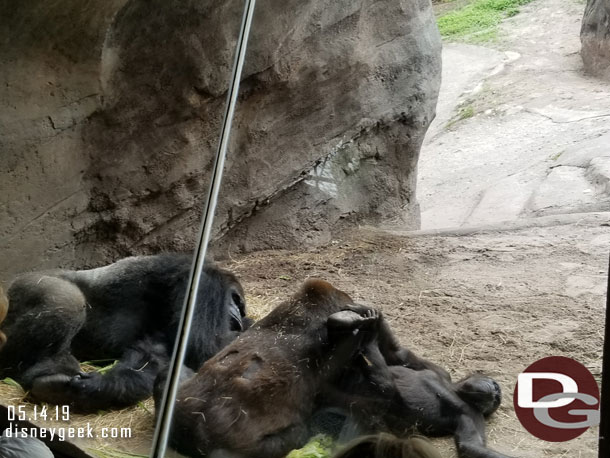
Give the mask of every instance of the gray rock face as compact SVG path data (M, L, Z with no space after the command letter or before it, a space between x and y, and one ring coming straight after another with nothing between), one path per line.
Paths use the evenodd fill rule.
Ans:
M97 264L127 254L190 249L196 235L215 150L243 5L241 1L161 0L120 0L101 2L75 0L47 1L23 2L0 18L0 65L10 70L0 76L2 96L7 103L0 111L1 172L0 195L8 197L0 209L0 250L7 256L0 260L0 272L10 273L32 267ZM440 80L440 41L429 1L258 0L216 223L216 251L325 243L344 222L395 223L407 228L418 226L415 177L420 144L434 113Z
M583 19L581 31L581 39L582 47L581 54L586 70L593 75L610 80L610 0L588 0Z

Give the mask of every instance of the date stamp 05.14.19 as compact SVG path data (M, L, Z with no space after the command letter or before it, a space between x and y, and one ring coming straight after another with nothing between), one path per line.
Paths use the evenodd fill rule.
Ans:
M70 406L66 405L58 406L35 406L28 408L24 405L7 405L7 412L8 426L1 435L5 437L32 437L40 439L46 439L64 441L70 439L94 439L99 438L106 439L131 438L131 427L100 427L97 432L89 423L80 423L76 426L59 425L55 423L67 423L71 421ZM45 425L45 421L51 424Z

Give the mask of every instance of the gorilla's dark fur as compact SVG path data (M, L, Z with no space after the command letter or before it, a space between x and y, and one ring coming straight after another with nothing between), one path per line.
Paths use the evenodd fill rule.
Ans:
M368 308L355 305L347 295L324 282L317 280L307 282L299 293L290 300L282 304L203 365L197 374L185 382L180 388L175 409L172 443L178 450L191 456L235 456L277 458L285 456L289 451L302 445L309 438L308 422L315 408L315 397L329 379L334 378L355 355L355 351L366 337L366 329L377 320L374 311ZM356 318L344 325L333 322L333 314L342 310L353 310Z
M193 257L188 255L165 254L127 258L105 267L79 271L60 270L25 274L17 278L8 289L9 310L2 328L8 340L0 353L0 377L13 377L28 391L35 400L70 405L77 411L85 412L128 406L151 395L157 373L164 369L173 348ZM186 357L186 366L196 370L251 323L245 316L244 291L235 276L212 265L206 265L200 287L200 291ZM107 374L81 373L78 360L120 360Z
M348 295L319 280L309 280L292 299L280 305L218 354L205 363L198 373L181 386L176 405L172 443L178 450L191 456L278 458L303 445L309 436L312 416L320 406L317 400L352 362L360 349L365 347L370 339L378 335L380 317L375 309L355 304ZM415 365L422 364L421 360L397 345L394 337L390 334L379 339L379 346L388 360L393 362L410 361Z
M417 427L430 434L456 434L461 458L499 458L504 456L485 449L484 416L494 411L499 403L499 387L490 379L476 375L454 385L445 370L401 347L378 310L355 304L348 295L319 280L309 280L292 299L282 304L202 366L197 374L181 385L176 405L172 446L191 457L278 458L305 443L317 418L326 411L341 412L347 419L348 427L370 435L387 431L403 437ZM438 456L432 447L420 448L420 457L427 458Z
M348 423L357 423L356 427L352 424L350 430L370 434L381 431L390 432L401 437L417 432L429 436L454 435L459 458L509 458L505 455L486 449L485 418L497 410L501 401L501 391L499 385L490 377L474 374L454 384L446 371L432 364L425 368L416 370L407 365L389 365L376 342L373 338L355 360L351 368L342 374L334 392L326 394L328 403L343 407Z

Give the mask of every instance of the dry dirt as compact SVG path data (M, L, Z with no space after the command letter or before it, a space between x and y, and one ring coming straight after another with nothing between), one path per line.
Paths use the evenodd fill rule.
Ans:
M405 234L363 229L347 234L327 247L302 252L266 251L232 258L224 264L239 275L247 292L251 316L259 318L295 291L307 277L322 277L359 300L381 308L404 345L448 368L456 379L473 371L480 371L495 377L503 387L503 404L489 423L489 444L496 449L515 457L597 457L596 430L591 429L578 439L565 443L553 444L537 440L520 426L512 408L512 395L517 374L539 358L552 355L563 355L576 359L588 367L599 381L601 366L605 288L610 236L610 213L570 215L569 224L498 231L429 234L424 232ZM134 427L134 436L131 440L80 444L87 447L107 446L142 453L146 452L152 425L151 406L136 407L123 413L73 418L72 426L94 420L96 429L105 425ZM456 457L451 440L436 440L446 458ZM0 392L1 399L19 400L19 391L5 385Z
M585 3L581 0L536 0L520 8L521 12L499 24L497 39L481 46L444 42L442 83L436 118L428 132L418 165L418 197L421 207L422 228L464 227L551 214L598 211L610 211L610 172L601 172L599 165L604 164L603 170L610 170L610 83L584 75L579 34Z
M565 217L533 219L519 211L516 224L441 233L401 233L362 229L345 235L327 247L304 251L267 251L235 257L223 264L238 273L247 292L251 314L259 318L295 291L303 280L313 276L327 279L359 300L381 307L403 344L446 367L456 379L477 370L495 377L504 389L503 405L489 422L489 445L495 449L515 457L597 458L597 431L594 427L579 438L566 443L549 443L538 440L521 428L512 407L512 394L518 373L540 357L563 354L587 365L599 382L601 366L604 308L610 238L610 213L573 214ZM582 144L607 133L607 117L558 123L539 114L550 105L572 111L586 99L590 109L606 116L608 87L582 76L578 70L577 16L582 4L573 0L543 0L523 8L523 13L507 22L500 52L517 52L523 58L503 64L506 70L490 75L482 69L483 91L470 101L476 109L476 115L431 140L422 154L420 193L424 213L428 207L443 223L451 220L451 215L469 206L482 191L468 184L468 179L481 187L489 171L489 159L496 150L503 155L496 181L511 170L504 159L516 167L524 160L552 164L568 147L581 148ZM146 454L152 431L152 406L150 402L119 413L72 417L71 427L91 422L96 431L103 426L133 427L132 440L80 443L85 448L111 447ZM16 388L0 384L1 403L20 403L23 394ZM434 440L446 458L456 457L451 440ZM512 184L505 187L512 200L531 191ZM554 82L559 99L548 100L541 95L550 86L548 77ZM524 137L540 139L540 143L530 141L509 151L505 147ZM558 58L539 57L536 52L544 54L543 42L557 51ZM536 159L532 153L547 144L552 146ZM506 143L489 144L489 131ZM471 161L486 159L483 170L472 166ZM491 206L496 211L507 204L503 197ZM449 117L455 105L444 107ZM425 171L427 160L435 163ZM456 227L464 222L456 217ZM563 8L559 15L555 6Z
M362 230L351 234L329 247L303 253L287 252L264 252L235 259L229 265L241 276L248 291L251 310L256 314L262 314L294 291L297 285L310 276L327 279L359 300L381 307L403 344L448 368L454 377L460 377L474 371L480 371L495 377L503 387L503 404L489 423L489 444L500 452L519 457L597 457L597 430L591 429L578 439L566 443L552 444L535 439L520 426L512 406L512 394L517 375L531 363L545 356L562 355L576 359L588 367L599 381L602 351L604 306L608 257L610 213L585 215L575 224L467 234L411 235L392 234L374 230ZM456 457L451 440L437 440L445 458Z

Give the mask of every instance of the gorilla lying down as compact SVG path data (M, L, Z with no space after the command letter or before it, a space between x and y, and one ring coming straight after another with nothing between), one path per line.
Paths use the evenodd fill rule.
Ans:
M437 436L454 435L459 458L507 458L506 456L486 448L485 419L498 409L501 401L501 391L499 385L491 378L474 374L454 384L445 370L429 362L412 363L408 360L400 364L389 364L384 356L378 343L379 336L386 332L391 335L386 323L379 319L377 336L364 345L352 364L323 396L322 405L340 407L343 411L350 434L373 434L380 431L389 432L400 437L418 432L427 436Z
M401 347L378 310L353 303L348 295L319 280L309 280L293 298L283 303L204 364L200 371L181 385L176 403L171 443L174 448L190 457L239 458L278 458L303 445L311 434L314 419L329 412L340 412L350 424L346 426L362 434L374 434L386 431L403 437L415 428L428 435L455 435L460 458L508 458L485 447L485 417L496 410L500 402L500 388L491 378L475 375L454 384L445 370ZM438 457L437 451L417 456Z
M188 255L166 254L127 258L105 267L79 271L60 270L24 274L17 278L8 289L8 312L0 334L0 377L12 377L26 389L34 400L72 406L74 411L87 412L129 406L150 396L158 373L166 367L173 348L188 283L192 257ZM190 368L197 369L251 323L245 316L245 302L242 287L234 275L211 265L205 266L185 363ZM120 360L107 374L81 372L79 360Z

